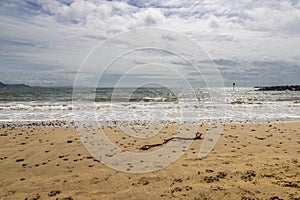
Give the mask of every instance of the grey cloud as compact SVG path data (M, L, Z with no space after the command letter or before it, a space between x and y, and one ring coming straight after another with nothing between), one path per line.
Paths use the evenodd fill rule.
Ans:
M232 67L240 65L242 63L233 60L223 59L214 59L213 61L216 65L227 66L232 66Z
M255 85L278 84L276 85L285 84L299 83L300 65L296 63L292 63L281 61L241 61L227 60L219 59L218 66L219 64L219 69L227 85L229 85L233 82L239 82L243 86L250 85L254 86Z
M16 39L8 41L9 40L1 39L0 37L0 44L4 45L17 46L21 46L37 48L46 48L47 46L45 44L39 43L35 41L24 40L20 39L18 40Z
M191 64L185 61L171 61L170 63L174 65L183 66L191 66Z
M143 1L134 0L122 1L100 1L92 0L88 1L70 0L28 0L24 1L12 0L2 0L0 4L0 30L6 30L0 33L0 43L2 47L0 54L3 69L9 72L6 68L17 71L21 74L25 72L27 78L31 79L29 73L35 70L39 72L49 72L65 74L74 74L74 69L92 47L96 45L95 41L102 41L116 34L137 28L149 26L172 28L196 40L205 47L218 66L226 81L230 81L235 78L248 84L271 81L286 82L290 81L299 82L299 59L296 55L299 50L296 44L299 40L300 26L300 3L294 0L288 1L270 1L208 0L198 1L186 0L174 1L170 0L154 1L149 0ZM148 64L147 55L155 55L156 60L175 65L185 66L185 64L166 51L155 52L146 50L137 59L128 61L138 64ZM174 45L180 43L177 39L165 35L161 41L172 41ZM124 45L131 45L124 41L114 41L116 49ZM210 61L199 60L198 64L209 65ZM110 79L115 80L119 75L111 75ZM180 68L184 72L190 72L185 68ZM138 42L143 43L142 39L136 38ZM274 77L270 81L266 77ZM47 79L44 74L40 76ZM277 46L272 44L279 42Z
M42 64L40 63L36 63L28 61L26 61L22 59L18 60L10 58L5 58L7 59L2 59L2 61L0 65L0 70L6 71L7 72L12 71L16 72L17 71L26 71L32 73L32 71L37 71L35 72L42 71L52 71L63 68L59 66L58 66Z
M177 40L177 38L169 36L170 35L163 35L162 38L162 40L175 41Z
M102 36L98 35L100 36L95 35L87 34L82 36L84 37L95 40L99 41L103 41L104 40L108 38L104 36Z

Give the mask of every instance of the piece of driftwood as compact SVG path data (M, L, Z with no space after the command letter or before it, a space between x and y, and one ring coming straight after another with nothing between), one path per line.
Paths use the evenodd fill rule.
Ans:
M143 146L138 149L143 150L145 151L150 149L154 147L161 146L173 140L173 139L184 140L199 140L203 138L201 138L202 134L198 132L197 132L195 137L193 138L187 138L177 137L173 137L166 139L161 143L153 144L148 145L148 144Z

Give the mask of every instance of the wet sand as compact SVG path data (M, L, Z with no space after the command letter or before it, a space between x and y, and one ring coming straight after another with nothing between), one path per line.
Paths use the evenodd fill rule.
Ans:
M275 123L229 123L225 125L221 136L212 152L204 159L198 159L199 148L204 140L194 140L189 148L180 159L165 168L154 172L137 174L121 172L110 168L91 156L82 144L74 128L63 127L23 126L18 127L12 126L3 126L0 130L0 199L152 199L240 199L244 200L257 199L300 199L300 122ZM103 127L104 132L116 145L129 151L140 153L147 151L154 151L162 147L165 139L176 136L179 127L170 125L163 128L158 135L145 139L140 139L124 134L120 128L114 127ZM140 126L135 128L136 132L142 132L147 129L156 131L155 127L148 127ZM205 136L207 127L206 125L199 126L197 131ZM162 144L149 149L144 149L140 147L153 144ZM193 137L197 133L192 133Z

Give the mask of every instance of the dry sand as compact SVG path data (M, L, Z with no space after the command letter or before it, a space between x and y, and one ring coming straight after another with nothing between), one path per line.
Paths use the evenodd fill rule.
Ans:
M182 157L164 169L149 173L135 174L122 172L109 168L91 156L82 144L74 128L34 127L1 127L0 132L0 199L240 199L244 200L253 199L300 199L300 122L289 122L281 123L235 123L226 124L219 140L213 151L205 159L198 159L198 152L203 140L195 140ZM123 134L119 128L109 127L104 127L105 132L110 139L128 151L141 152L140 147L144 145L158 143L176 134L178 128L170 125L161 130L159 135L149 139L142 140ZM199 126L199 131L205 135L206 126ZM146 128L142 126L136 128L136 131L142 131ZM156 147L148 151L150 151L161 147Z

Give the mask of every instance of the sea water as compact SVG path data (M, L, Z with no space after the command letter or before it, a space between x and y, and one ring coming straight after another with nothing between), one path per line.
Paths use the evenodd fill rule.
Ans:
M214 120L239 122L244 121L258 122L300 120L300 91L258 91L253 87L219 88L154 88L100 88L96 89L90 88L12 88L0 89L0 121L16 123L20 122L49 121L60 120L68 122L75 121L88 122L95 121L101 124L144 123L158 123L167 122L196 123Z

